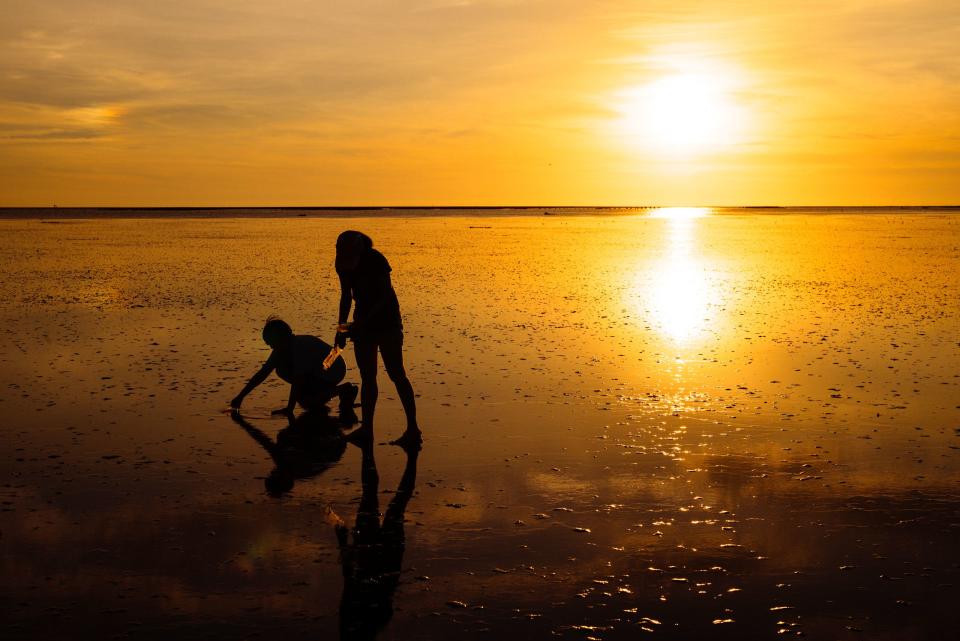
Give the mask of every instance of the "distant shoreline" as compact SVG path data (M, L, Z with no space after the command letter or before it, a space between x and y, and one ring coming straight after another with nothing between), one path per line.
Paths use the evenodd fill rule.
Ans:
M208 218L213 219L258 218L419 217L452 216L543 216L626 215L640 214L663 208L658 206L488 206L468 207L446 206L407 206L385 207L355 206L335 207L331 206L249 207L180 206L170 207L0 207L0 219L102 219L141 218ZM846 206L764 206L705 206L716 214L761 213L786 214L917 213L960 213L960 205Z

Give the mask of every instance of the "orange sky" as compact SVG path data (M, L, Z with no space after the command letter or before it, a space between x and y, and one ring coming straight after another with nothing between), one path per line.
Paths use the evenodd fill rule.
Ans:
M271 0L0 0L0 206L94 205L518 205L957 204L960 196L960 12L943 0L807 0L803 2L636 0Z

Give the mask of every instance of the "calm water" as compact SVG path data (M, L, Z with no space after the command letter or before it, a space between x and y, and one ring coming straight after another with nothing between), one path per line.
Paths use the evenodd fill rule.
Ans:
M818 210L751 211L542 211L363 212L125 219L117 216L0 219L2 291L0 494L0 608L11 638L276 638L283 634L380 639L487 638L633 639L638 637L760 639L802 634L815 639L946 639L957 635L960 514L960 216L949 210ZM376 446L367 452L341 441L336 420L309 416L293 427L269 413L287 398L276 380L249 395L240 421L221 411L268 354L258 335L265 316L280 313L298 332L333 337L338 293L333 266L333 240L347 227L365 230L390 260L405 319L407 366L417 392L426 442L418 458L383 443L401 433L404 423L397 395L382 374ZM278 467L295 482L279 499L264 489Z

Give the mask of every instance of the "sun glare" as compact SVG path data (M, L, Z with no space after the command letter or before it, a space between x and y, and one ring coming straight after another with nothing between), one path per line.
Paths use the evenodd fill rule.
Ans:
M681 72L662 76L645 85L624 90L618 97L617 109L621 115L617 128L640 146L663 155L690 156L710 152L735 144L741 140L744 119L742 107L735 102L732 79L723 73Z
M678 220L700 218L710 214L710 208L704 207L659 207L650 211L649 216L652 218L660 218Z

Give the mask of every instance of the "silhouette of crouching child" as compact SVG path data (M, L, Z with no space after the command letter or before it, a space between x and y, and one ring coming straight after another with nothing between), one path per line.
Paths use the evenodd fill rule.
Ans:
M351 422L356 419L352 408L358 392L358 386L348 383L341 383L346 373L346 366L342 357L338 357L328 369L323 369L323 361L333 348L317 337L308 335L295 335L289 325L281 319L272 317L267 320L262 332L263 341L272 348L271 354L259 371L254 374L244 388L230 403L232 408L239 409L245 397L275 371L280 378L291 385L287 404L283 409L273 410L274 414L291 414L297 404L307 410L319 409L334 397L338 397L341 418Z

